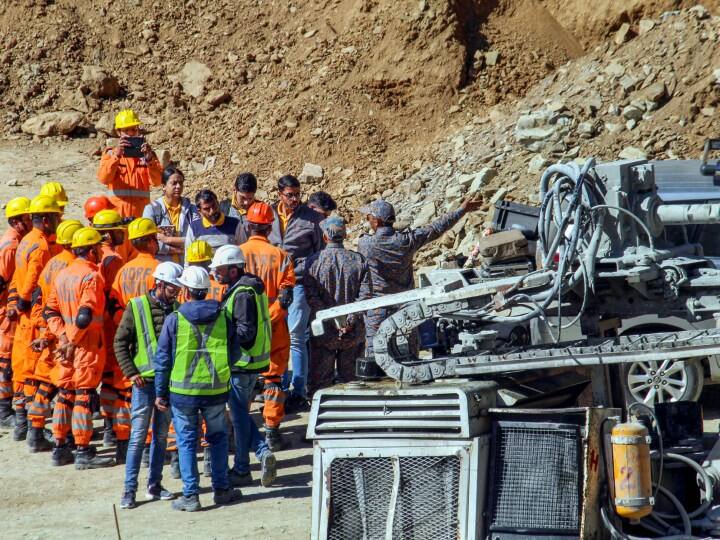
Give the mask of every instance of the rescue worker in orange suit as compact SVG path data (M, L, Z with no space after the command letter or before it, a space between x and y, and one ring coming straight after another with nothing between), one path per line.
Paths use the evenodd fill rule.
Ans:
M118 146L106 150L101 159L100 167L97 174L98 180L110 189L110 201L118 212L124 217L142 217L145 206L150 203L150 188L161 184L162 166L147 141L143 140L140 149L140 157L134 157L134 152L138 149L131 143L141 137L140 126L140 121L134 111L127 109L119 112L115 117L115 129L120 138ZM133 152L133 156L125 155Z
M118 323L123 312L131 299L135 297L144 295L152 289L154 285L153 273L159 262L155 257L159 248L157 236L158 230L154 222L148 218L139 218L132 221L128 227L128 236L138 255L133 259L125 264L118 272L111 289L111 302L117 303L111 307L111 311L116 314L115 318Z
M190 245L186 251L185 260L187 266L199 266L210 272L210 265L213 255L213 250L209 243L203 240L195 240ZM218 283L213 274L210 274L210 288L205 299L209 299L220 301L225 293L227 286ZM183 296L180 300L181 303L186 300Z
M280 424L284 416L284 405L285 395L282 390L281 379L287 369L290 351L290 337L287 322L287 308L292 301L292 291L295 284L295 277L292 260L287 252L271 244L268 240L274 218L273 210L267 203L257 202L246 213L247 226L250 236L247 242L240 246L245 258L245 270L257 276L263 281L268 299L271 327L271 355L269 369L262 374L264 381L264 407L263 412L267 444L272 452L280 451L284 444L279 431Z
M40 354L31 349L31 343L40 336L35 326L37 316L33 317L33 309L39 310L38 300L40 292L38 284L42 270L55 253L51 252L51 240L60 221L61 210L53 198L45 196L37 196L31 202L29 210L32 219L33 229L19 242L15 259L15 270L10 286L8 300L7 317L18 320L11 353L13 374L14 400L16 423L13 435L14 440L21 441L26 439L28 428L26 404L31 403L37 386L33 379L36 363Z
M53 283L60 271L64 270L75 258L71 248L72 239L75 232L83 227L79 220L65 220L58 225L56 242L62 251L51 258L43 270L39 280L40 292L38 303L40 307L39 314L33 309L33 316L38 315L38 320L34 321L35 328L42 329L42 335L31 343L32 350L40 355L37 361L33 377L38 384L32 403L29 405L27 413L29 424L27 439L28 448L31 453L51 450L52 444L45 438L44 433L45 424L52 414L51 403L57 392L56 378L53 373L55 366L54 352L56 338L47 329L42 315L46 302L50 295Z
M110 447L116 440L116 461L124 464L130 432L130 419L131 381L125 377L116 359L113 347L107 347L100 396L100 406L104 421L103 446ZM106 209L98 212L93 218L93 228L102 234L100 271L104 282L106 298L106 309L103 322L104 342L108 344L113 343L117 325L117 314L113 310L114 303L109 300L112 285L125 262L117 249L125 243L126 235L126 228L120 215L116 210Z
M93 432L91 398L101 380L105 355L102 323L105 307L104 283L98 266L101 260L101 235L91 227L83 227L74 233L71 245L76 259L56 277L43 313L52 334L59 337L55 355L60 367L65 372L58 377L60 384L59 394L53 415L53 433L56 440L52 455L52 465L70 464L73 460L72 451L67 443L68 433L72 432L76 448L74 462L77 470L105 467L115 464L113 459L97 456L94 447L89 446Z
M5 214L9 227L0 240L0 428L12 428L15 424L15 419L12 403L13 391L11 353L16 324L16 317L12 320L7 317L8 292L15 268L15 257L17 248L21 240L32 228L32 223L29 213L30 199L23 197L19 197L9 201L5 208Z

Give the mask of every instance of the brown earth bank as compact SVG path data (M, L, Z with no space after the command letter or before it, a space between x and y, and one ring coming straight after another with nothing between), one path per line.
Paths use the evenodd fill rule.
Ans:
M167 150L194 179L194 185L210 185L223 192L234 174L242 170L253 170L268 186L281 172L300 172L303 162L320 163L326 171L323 187L337 195L345 185L374 183L391 189L408 176L411 166L432 142L466 124L467 118L497 103L510 103L547 75L608 37L620 21L655 15L688 2L634 0L630 2L444 0L344 0L299 2L178 0L157 1L7 0L0 5L0 127L6 137L95 137L98 151L112 131L112 114L127 105L136 109L144 120L153 144ZM48 131L46 122L24 122L45 112L64 112L66 123Z

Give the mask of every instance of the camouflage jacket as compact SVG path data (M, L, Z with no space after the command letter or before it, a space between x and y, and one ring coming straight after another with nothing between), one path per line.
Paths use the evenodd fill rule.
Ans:
M413 258L416 252L424 245L438 238L445 232L455 225L464 214L463 210L458 209L439 218L428 225L414 229L398 231L391 226L379 227L374 235L364 235L359 239L358 250L367 260L370 270L374 293L370 296L363 296L363 299L406 291L413 288Z
M320 310L342 305L353 302L362 297L371 297L373 289L368 265L364 257L357 252L344 248L342 243L330 242L325 249L308 257L306 264L306 271L304 281L304 287L306 299L311 309L311 319ZM353 326L352 334L364 335L362 317L350 318L349 323ZM326 324L326 335L330 338L338 336L333 324Z

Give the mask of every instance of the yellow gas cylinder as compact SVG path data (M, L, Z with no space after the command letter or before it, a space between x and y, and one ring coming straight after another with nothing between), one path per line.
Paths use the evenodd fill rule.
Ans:
M611 432L612 453L614 477L614 486L615 508L618 515L625 518L638 519L648 515L653 511L654 500L652 496L652 488L649 440L647 428L640 423L629 422L616 425Z

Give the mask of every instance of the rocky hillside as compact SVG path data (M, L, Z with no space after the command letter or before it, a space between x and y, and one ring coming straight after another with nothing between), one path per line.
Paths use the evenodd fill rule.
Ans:
M468 191L530 200L539 170L549 161L591 155L612 159L618 155L695 156L703 138L711 133L716 100L718 21L705 9L684 0L415 0L310 0L303 2L252 0L6 0L0 4L0 135L10 139L42 139L50 144L68 137L95 138L98 154L112 133L112 116L129 105L142 115L152 143L187 172L193 188L205 184L225 193L233 176L242 169L256 172L267 191L282 172L300 173L305 163L308 182L335 195L346 213L380 194L398 203L406 221L420 224L453 205ZM464 252L474 239L460 230L445 243Z
M699 159L705 138L717 136L718 107L720 103L720 20L700 5L687 10L667 12L656 18L641 19L636 25L622 24L609 40L597 46L587 55L563 65L541 81L516 102L500 104L472 117L466 126L436 145L416 164L418 170L395 192L385 195L402 209L400 216L406 223L420 225L457 204L465 194L474 193L484 196L487 202L485 213L467 218L443 239L445 245L428 248L423 254L423 260L446 258L456 252L468 254L491 215L491 205L497 199L506 198L524 202L537 202L537 186L541 171L552 162L593 157L606 160L645 157L652 159Z

